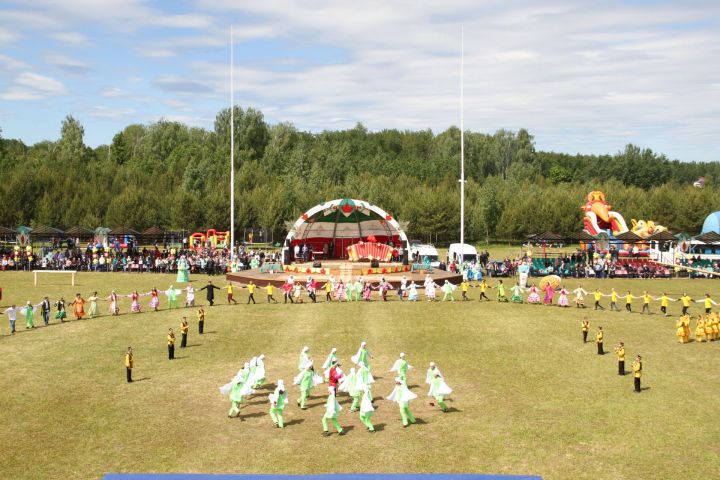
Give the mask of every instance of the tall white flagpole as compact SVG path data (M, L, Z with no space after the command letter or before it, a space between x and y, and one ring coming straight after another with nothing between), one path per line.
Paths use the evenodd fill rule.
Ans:
M461 143L460 147L460 171L461 175L460 182L460 243L460 262L464 261L464 213L465 190L464 161L464 25L461 25L461 99L461 111L460 128L461 132L460 139Z
M234 230L235 230L234 207L234 62L233 27L231 24L230 35L230 111L231 115L230 122L230 141L231 145L230 152L230 254L231 262L235 260L235 251L234 253L235 239Z

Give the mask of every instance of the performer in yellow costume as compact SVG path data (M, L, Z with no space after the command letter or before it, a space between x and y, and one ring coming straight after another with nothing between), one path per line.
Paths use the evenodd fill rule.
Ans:
M701 314L697 319L696 322L696 329L695 333L696 337L696 341L701 342L705 341L705 323L703 318Z
M676 336L678 337L679 343L686 343L685 328L685 321L684 317L680 317L676 322Z

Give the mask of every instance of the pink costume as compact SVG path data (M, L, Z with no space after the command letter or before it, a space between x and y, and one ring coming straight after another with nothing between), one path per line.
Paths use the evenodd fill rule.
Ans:
M564 288L563 287L560 291L560 296L558 302L558 306L563 307L567 307L569 303L567 297L568 291Z
M366 282L363 287L363 290L362 295L364 300L369 301L370 301L372 292L370 283Z
M530 293L527 299L528 303L535 304L539 303L540 302L540 298L538 293L538 289L534 286L533 285L530 289Z
M134 292L130 295L131 301L132 299L131 307L131 311L135 313L139 313L140 311L139 295L135 292Z
M151 296L150 307L151 309L155 310L158 308L159 304L159 295L157 290L156 289L152 289L151 293L150 291Z
M339 281L335 288L335 296L338 301L343 301L345 298L345 286L342 280L340 281Z
M116 293L111 293L110 298L110 302L109 309L111 314L113 315L117 315L119 314L119 310L118 297Z
M552 286L548 283L545 288L545 296L543 301L545 305L552 305L553 301L554 291Z

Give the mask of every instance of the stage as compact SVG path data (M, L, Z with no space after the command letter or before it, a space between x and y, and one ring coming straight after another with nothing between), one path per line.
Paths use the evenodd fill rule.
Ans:
M413 271L412 266L399 263L380 263L378 267L372 268L370 262L355 262L340 260L321 261L321 267L313 267L313 263L293 263L289 265L279 265L275 267L281 271L261 271L268 270L268 264L258 269L245 270L227 274L226 279L230 282L240 285L246 285L251 281L257 285L264 286L270 283L277 287L282 286L290 276L304 284L309 276L316 280L320 288L330 277L334 277L336 281L342 279L345 284L360 277L373 283L379 283L383 277L396 289L404 276L409 284L412 280L421 289L427 275L430 274L437 284L442 285L446 279L457 286L462 280L462 275L433 268L429 271L417 268Z

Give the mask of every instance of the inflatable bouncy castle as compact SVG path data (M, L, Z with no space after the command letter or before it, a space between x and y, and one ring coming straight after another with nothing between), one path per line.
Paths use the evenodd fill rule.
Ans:
M593 191L588 194L586 204L580 208L584 211L584 230L591 235L595 236L602 232L607 232L614 236L629 230L623 217L619 212L612 211L612 207L606 200L604 193L599 191Z

